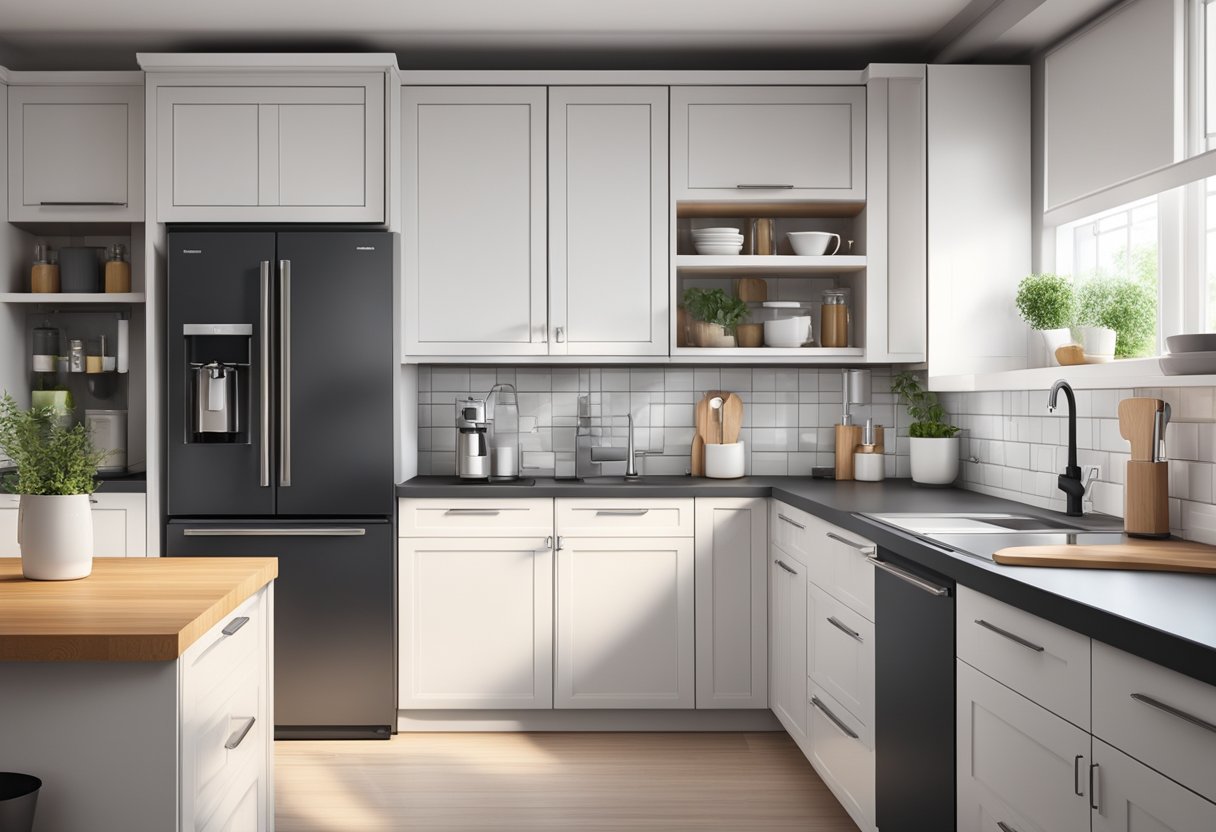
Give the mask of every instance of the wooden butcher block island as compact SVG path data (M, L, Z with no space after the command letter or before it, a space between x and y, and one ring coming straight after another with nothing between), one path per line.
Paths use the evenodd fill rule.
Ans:
M92 575L79 581L39 582L22 578L19 559L0 558L0 768L41 777L35 832L74 832L85 829L121 829L127 832L209 829L273 830L273 593L277 558L201 558L95 559Z
M1008 565L1071 568L1115 569L1153 571L1168 571L1216 574L1216 547L1182 540L1146 540L1128 539L1125 543L1102 545L1052 545L1013 547L997 551L992 557L998 564Z

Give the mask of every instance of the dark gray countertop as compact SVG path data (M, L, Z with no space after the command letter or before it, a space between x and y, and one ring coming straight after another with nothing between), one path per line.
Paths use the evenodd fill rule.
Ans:
M96 478L97 486L97 492L104 493L146 493L147 488L146 473L141 472L116 475L100 475ZM7 490L0 484L0 494Z
M1062 517L1051 512L965 490L918 487L907 480L889 480L882 483L840 482L792 477L750 477L737 480L696 479L685 477L648 477L637 483L596 483L537 479L534 485L469 484L452 477L418 477L397 486L398 497L433 498L505 496L524 497L688 497L771 496L867 538L896 557L1042 617L1211 684L1216 684L1216 577L1170 573L1001 566L988 561L940 550L914 537L858 516L863 513L906 512L1007 512ZM1081 525L1096 529L1121 528L1119 520L1098 515L1085 518Z

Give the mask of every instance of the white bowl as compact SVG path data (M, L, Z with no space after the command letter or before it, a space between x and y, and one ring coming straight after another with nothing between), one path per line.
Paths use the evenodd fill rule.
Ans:
M710 244L698 243L696 246L697 253L701 255L728 256L741 254L742 244Z
M729 244L742 245L744 241L742 237L737 236L707 237L694 238L694 244Z
M741 234L740 230L735 227L712 227L708 228L702 228L692 229L691 232L694 237L699 235L708 234Z
M809 341L811 336L811 316L794 316L764 322L764 343L766 347L789 348L799 348Z
M803 256L821 256L827 254L835 255L840 249L841 238L839 234L827 232L788 232L787 237L796 255Z
M711 478L737 478L745 476L745 454L743 441L731 444L708 444L704 445L705 455L705 476Z
M741 240L745 237L738 233L715 233L713 234L694 234L693 239L698 241L730 239L731 240Z

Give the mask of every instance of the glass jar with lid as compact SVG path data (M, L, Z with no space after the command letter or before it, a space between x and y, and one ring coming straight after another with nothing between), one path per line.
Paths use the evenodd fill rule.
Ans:
M849 318L848 293L841 289L824 290L819 337L820 347L843 348L849 346Z

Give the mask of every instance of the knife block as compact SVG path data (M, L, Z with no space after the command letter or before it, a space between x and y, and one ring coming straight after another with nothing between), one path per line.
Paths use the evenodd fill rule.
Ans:
M855 450L861 441L862 430L860 425L835 425L835 480L854 480L854 462L853 457Z
M1168 462L1127 461L1125 489L1125 531L1130 537L1167 538L1170 532L1168 497Z

